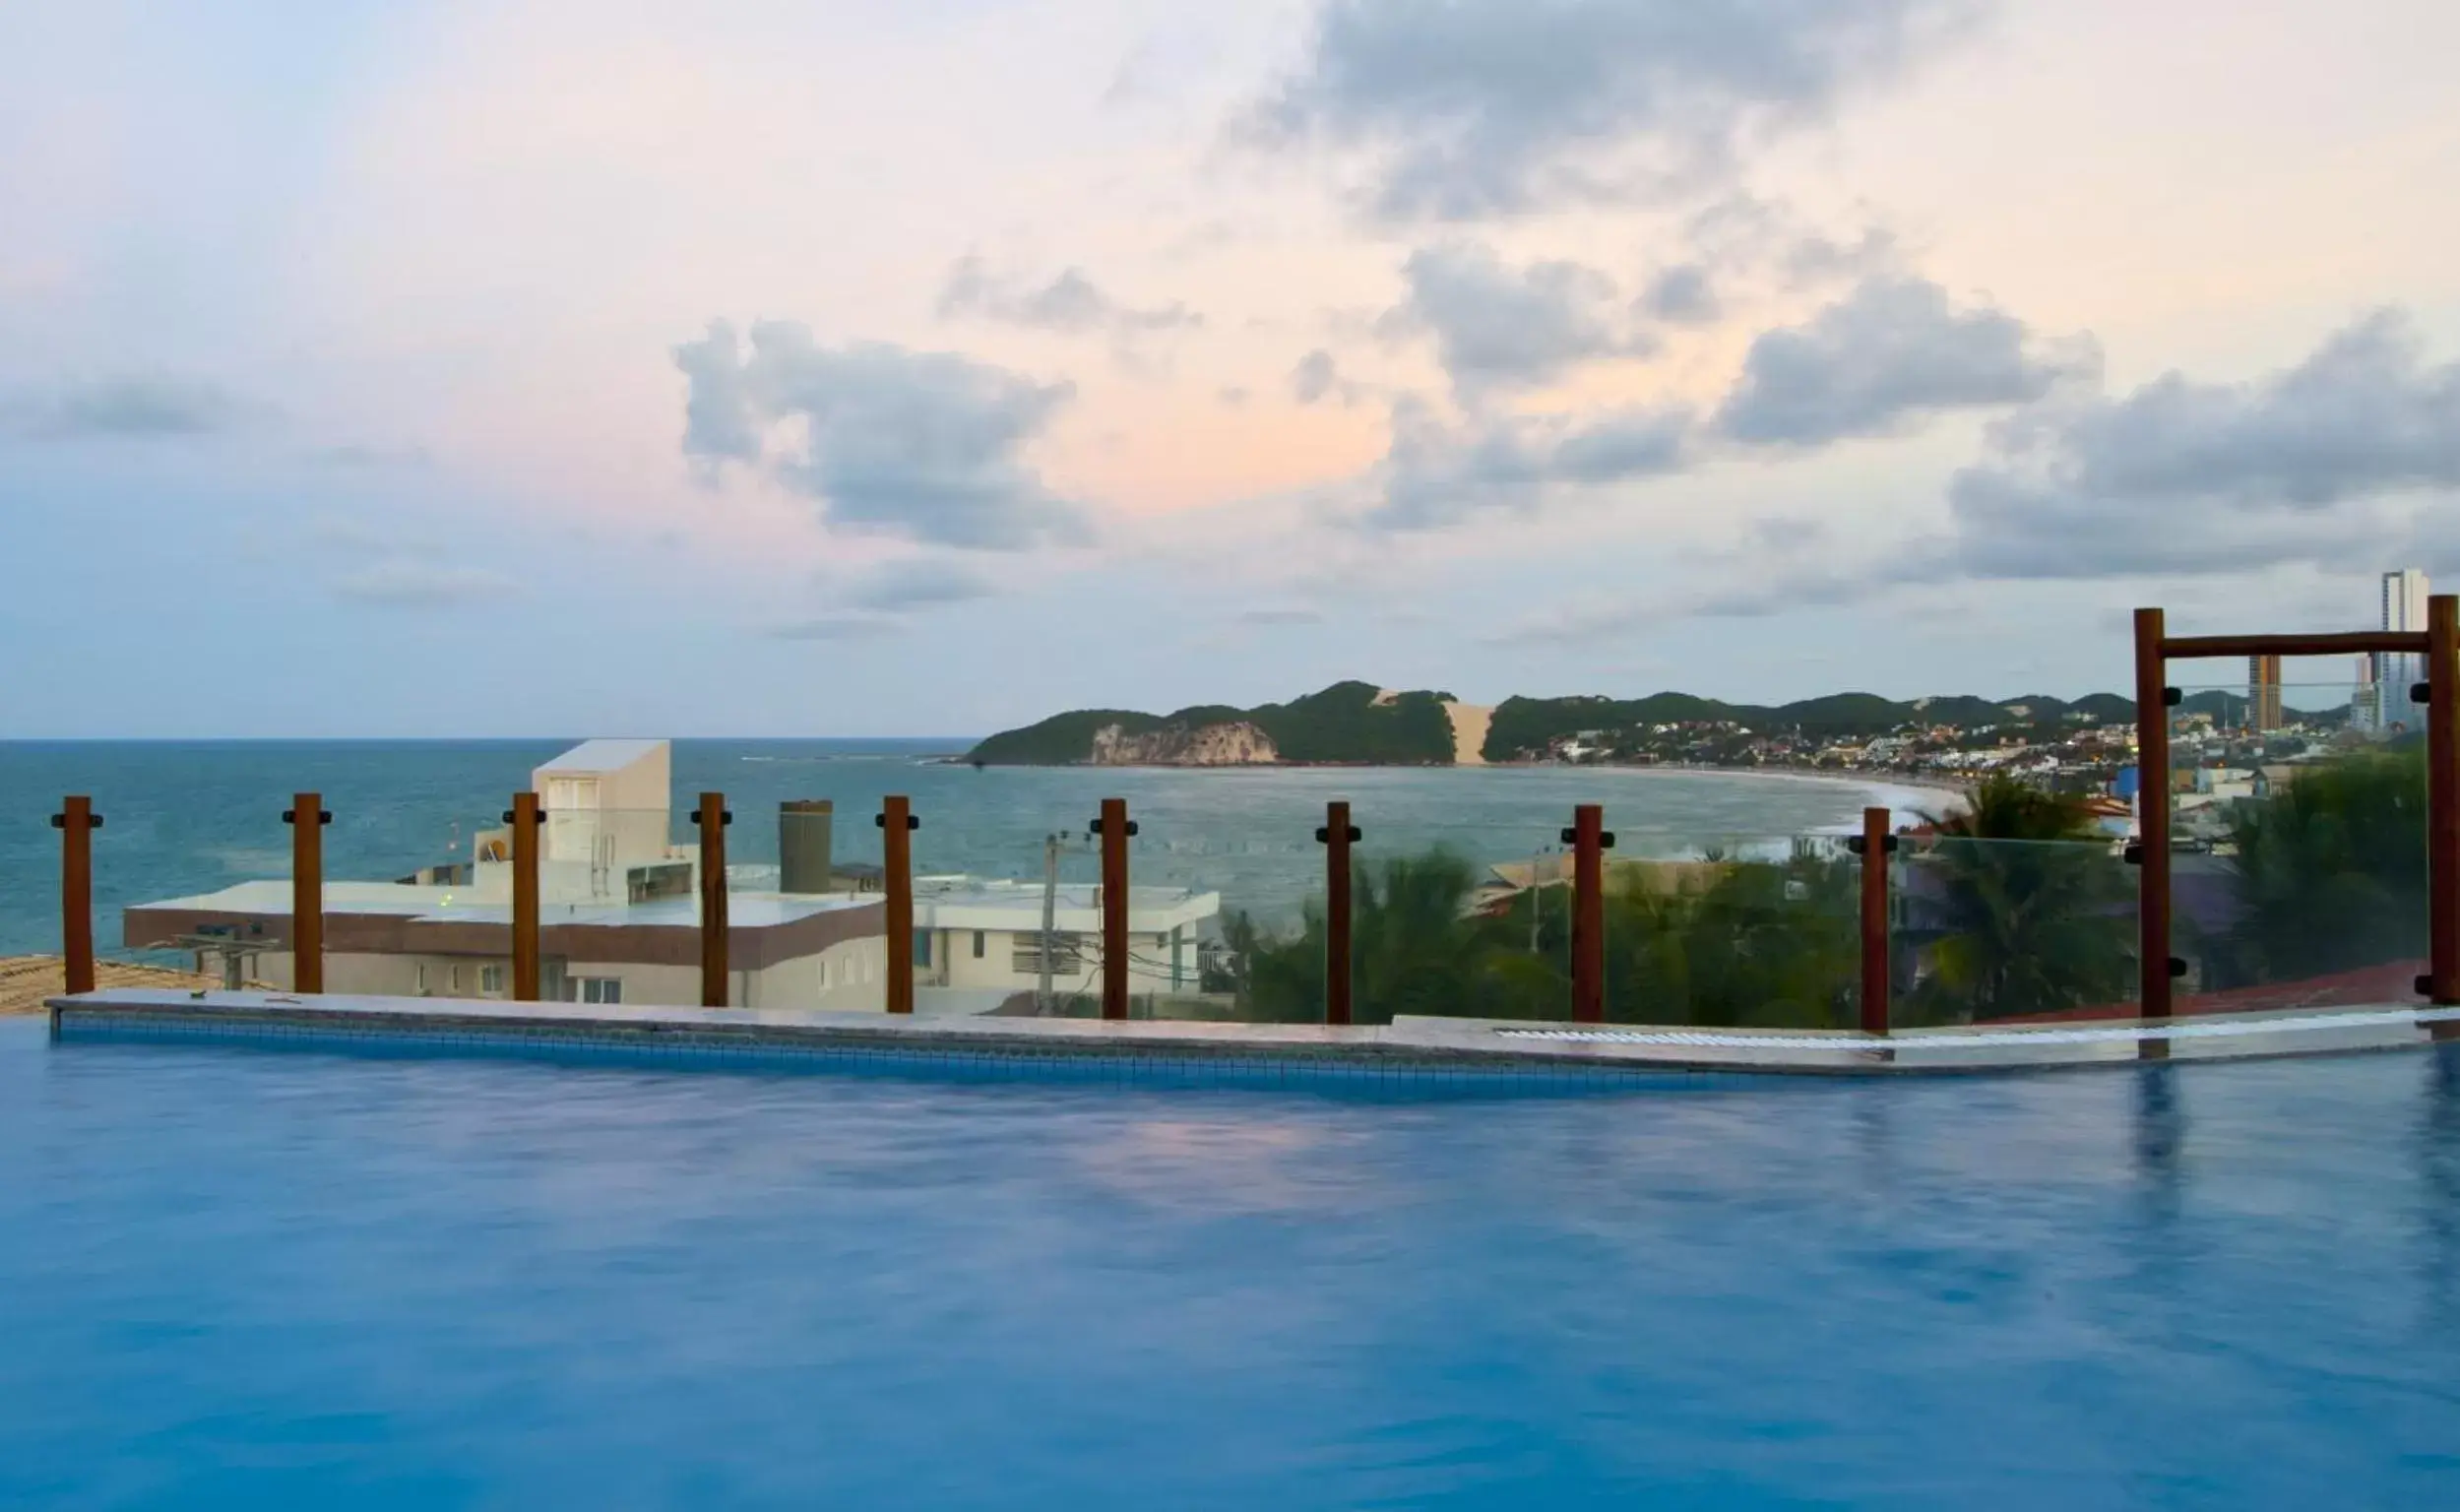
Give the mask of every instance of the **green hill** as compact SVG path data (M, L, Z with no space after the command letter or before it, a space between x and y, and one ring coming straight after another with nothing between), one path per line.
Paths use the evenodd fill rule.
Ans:
M1129 733L1143 733L1167 723L1159 717L1135 711L1089 710L1061 713L1031 725L994 734L978 743L966 758L976 765L1069 765L1087 760L1097 730L1115 724Z
M1506 699L1496 707L1481 754L1490 763L1530 759L1584 732L1650 730L1660 726L1728 727L1737 734L1850 738L1935 727L2044 729L2082 724L2132 722L2133 702L2107 692L2072 701L2037 694L1997 701L1958 694L1901 703L1861 691L1841 693L1776 706L1732 704L1675 690L1628 700L1593 695ZM1452 761L1452 732L1443 692L1415 691L1381 702L1375 684L1348 680L1291 702L1244 710L1221 705L1194 706L1166 716L1115 710L1075 711L984 739L966 758L978 765L1057 765L1087 763L1098 731L1112 724L1128 735L1191 731L1223 724L1251 723L1269 736L1283 762L1435 766ZM2198 695L2226 708L2226 694Z
M1966 729L2060 723L2079 710L2118 708L2120 721L2132 720L2132 704L2113 695L2095 695L2073 704L2038 695L1996 702L1963 694L1901 703L1865 693L1843 693L1777 706L1732 704L1672 691L1630 701L1586 696L1546 699L1511 698L1498 705L1482 754L1490 762L1524 759L1584 730L1627 730L1642 726L1729 724L1760 734L1793 733L1822 737L1874 736L1904 729L1944 725ZM2019 717L2009 705L2023 705L2030 713Z
M1394 765L1449 764L1453 756L1453 732L1441 694L1430 691L1406 692L1379 703L1380 688L1360 681L1346 681L1289 702L1244 710L1219 705L1196 706L1166 716L1115 710L1075 711L985 738L965 759L977 765L1068 765L1089 762L1097 732L1111 724L1132 735L1170 731L1189 732L1211 725L1247 722L1263 730L1285 762Z

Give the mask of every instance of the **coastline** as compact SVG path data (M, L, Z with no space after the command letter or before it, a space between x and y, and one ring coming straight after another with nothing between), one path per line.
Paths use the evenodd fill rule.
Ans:
M988 763L981 769L1049 770L1090 769L1163 771L1175 773L1299 771L1383 771L1583 772L1639 778L1653 775L1715 776L1852 786L1867 791L1897 794L1931 793L1961 800L1968 786L1948 779L1897 773L1871 773L1800 768L1665 763L1638 764L1610 763L1586 764L1540 762L1413 763L1270 761L1264 762L1215 763L1138 762ZM945 764L972 765L961 757Z
M1914 794L1932 794L1961 804L1968 790L1967 786L1947 779L1894 774L1862 774L1800 769L1725 767L1681 764L1659 764L1650 766L1605 766L1583 769L1634 774L1663 773L1756 778L1785 781L1850 785L1874 794L1886 794L1888 806L1908 815L1917 811L1900 800ZM1534 768L1541 764L1522 764Z
M1963 803L1966 788L1938 779L1782 769L1658 764L1647 766L1597 766L1578 769L1633 775L1661 774L1747 778L1855 788L1864 796L1866 805L1889 809L1891 830L1901 830L1924 823L1935 815L1951 813ZM1838 835L1860 833L1859 822L1848 821L1814 833ZM1521 763L1527 769L1541 769L1546 764Z

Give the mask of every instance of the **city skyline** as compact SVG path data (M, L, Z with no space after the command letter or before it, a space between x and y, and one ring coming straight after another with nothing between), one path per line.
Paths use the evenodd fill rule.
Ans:
M41 7L0 4L0 534L18 570L1 617L0 735L957 734L1008 727L1064 708L1263 703L1353 676L1464 697L1680 690L1756 704L1840 692L2074 696L2127 685L2127 609L2159 602L2181 631L2362 628L2393 563L2449 583L2460 570L2460 277L2447 258L2460 208L2415 189L2460 150L2444 70L2460 15L2421 0L2143 7L2041 0L1571 0L1540 13L1498 1L1299 0L1209 13L1136 0L735 3L663 18L541 0L487 7Z

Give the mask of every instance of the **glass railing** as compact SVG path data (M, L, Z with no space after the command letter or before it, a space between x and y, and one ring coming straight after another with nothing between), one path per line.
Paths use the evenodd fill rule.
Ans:
M910 949L891 951L879 795L728 798L726 1002L759 1010L881 1012L909 973L920 1015L1099 1015L1105 981L1098 816L1104 791L1134 793L1126 975L1130 1017L1187 1021L1324 1022L1332 936L1322 800L1336 774L1275 774L1268 792L1241 775L1069 772L937 810L917 797L910 844L915 931ZM2348 707L2349 690L2292 686L2278 700L2188 696L2176 713L2174 952L2188 963L2181 1011L2404 1000L2427 964L2426 788L2420 743L2402 731L2359 732L2315 713ZM1790 838L1619 823L1609 804L1600 899L1603 1018L1612 1023L1852 1030L1861 1021L1861 862L1839 834ZM1349 983L1354 1023L1425 1015L1564 1021L1577 1011L1573 861L1554 773L1515 811L1516 773L1490 821L1455 822L1438 789L1352 809ZM2090 794L2106 840L2019 841L1909 832L1891 861L1888 978L1895 1027L2127 1014L2136 1002L2137 871L2125 862L2125 804ZM512 998L514 843L504 803L354 804L346 787L324 796L324 988L328 993ZM217 982L292 987L289 794L197 816L112 801L94 842L97 942L103 954L195 970ZM548 811L538 833L540 996L585 1005L695 1006L703 1002L702 837L691 806ZM120 846L151 857L144 889L113 864Z
M2184 1011L2251 1010L2411 1000L2428 950L2427 778L2422 714L2397 682L2286 683L2276 690L2238 685L2181 688L2182 701L2172 713L2173 954L2187 964L2177 1000Z
M1851 1029L1857 1025L1860 974L1860 863L1840 835L1772 840L1705 839L1658 855L1622 854L1618 838L1606 871L1607 1018L1619 1022L1755 1028Z
M702 1002L700 959L699 834L688 809L567 807L548 807L541 825L538 853L540 995L545 1000L590 1005L694 1006ZM509 868L488 862L479 867L480 893L508 919L512 890Z
M1350 967L1353 1023L1379 1024L1410 1015L1519 1019L1571 1017L1571 888L1567 850L1556 839L1568 813L1547 823L1392 825L1366 809L1352 814L1362 838L1353 847L1351 873L1352 944ZM1322 1018L1324 961L1327 954L1322 909L1324 858L1312 846L1317 877L1310 895L1304 944L1294 948L1287 938L1261 946L1245 964L1259 1017ZM1311 969L1315 979L1302 992L1293 980Z
M1104 929L1102 839L1093 832L1101 807L1095 802L1049 804L1042 814L1008 816L989 834L977 826L937 844L916 845L916 1012L1096 1018L1102 1014L1109 945ZM1221 973L1225 892L1258 897L1256 862L1268 877L1282 870L1262 849L1251 850L1182 827L1173 817L1129 815L1137 833L1127 838L1128 897L1124 969L1128 1016L1139 1019L1227 1020L1238 1016Z
M2067 1017L2130 1017L2137 997L2137 872L2124 858L2122 842L2048 842L1907 836L1890 861L1892 1026L1917 1027Z
M1038 818L1002 815L989 827L951 826L946 817L916 810L919 827L911 833L915 934L907 968L915 977L914 1010L917 1016L1085 1016L1098 1011L1097 864L1084 835L1085 816L1049 812Z
M129 794L95 803L106 823L92 836L97 953L103 960L185 973L201 985L290 989L300 984L292 914L295 829L282 817L296 806L293 794L273 792L260 782L212 809L165 810ZM371 782L365 774L323 772L338 789L322 794L321 865L323 991L371 995L509 996L509 915L490 909L474 881L483 837L505 833L499 817L449 797L412 803L352 801ZM141 872L126 863L129 856L144 857Z

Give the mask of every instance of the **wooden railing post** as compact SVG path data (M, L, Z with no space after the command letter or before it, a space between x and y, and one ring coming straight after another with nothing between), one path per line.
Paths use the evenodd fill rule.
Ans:
M297 993L312 994L324 992L321 829L332 821L332 814L323 808L318 792L295 793L293 807L282 816L293 829L293 892L291 917L292 988Z
M883 832L886 943L888 958L886 1011L892 1014L913 1014L915 997L914 908L911 834L918 825L906 795L884 796L882 810L876 819Z
M2134 615L2139 835L2136 855L2139 865L2140 1018L2161 1021L2172 1016L2172 929L2170 720L2167 679L2166 618L2162 608L2138 608Z
M730 820L722 792L702 792L696 816L700 837L702 1006L723 1009L729 1005L727 890L725 832Z
M512 913L511 968L513 1000L534 1003L540 998L540 926L539 847L542 812L535 790L515 793L512 808L504 813L504 822L511 827L511 891Z
M2435 1005L2460 1005L2460 596L2431 595L2428 606L2428 727L2429 857L2430 958L2427 994Z
M1586 804L1576 806L1573 827L1562 832L1562 840L1573 847L1573 910L1571 935L1573 1017L1576 1023L1599 1023L1604 1021L1604 899L1603 852L1612 840L1603 829L1603 811L1600 805Z
M1863 1034L1886 1037L1890 1032L1890 985L1889 852L1895 841L1891 831L1892 810L1883 806L1865 806L1859 849L1861 853L1861 982L1860 1027Z
M1353 900L1351 848L1362 835L1351 823L1351 804L1339 800L1327 802L1327 821L1316 837L1326 847L1327 886L1325 984L1326 1024L1347 1025L1353 1023L1354 961L1353 956Z
M1128 840L1136 828L1128 819L1124 798L1104 798L1096 828L1101 844L1103 959L1102 1017L1106 1020L1125 1020L1129 1015L1129 896Z
M62 833L61 898L64 985L68 994L88 993L95 990L92 892L91 831L101 826L102 817L94 813L89 795L65 795L61 810L51 821Z

